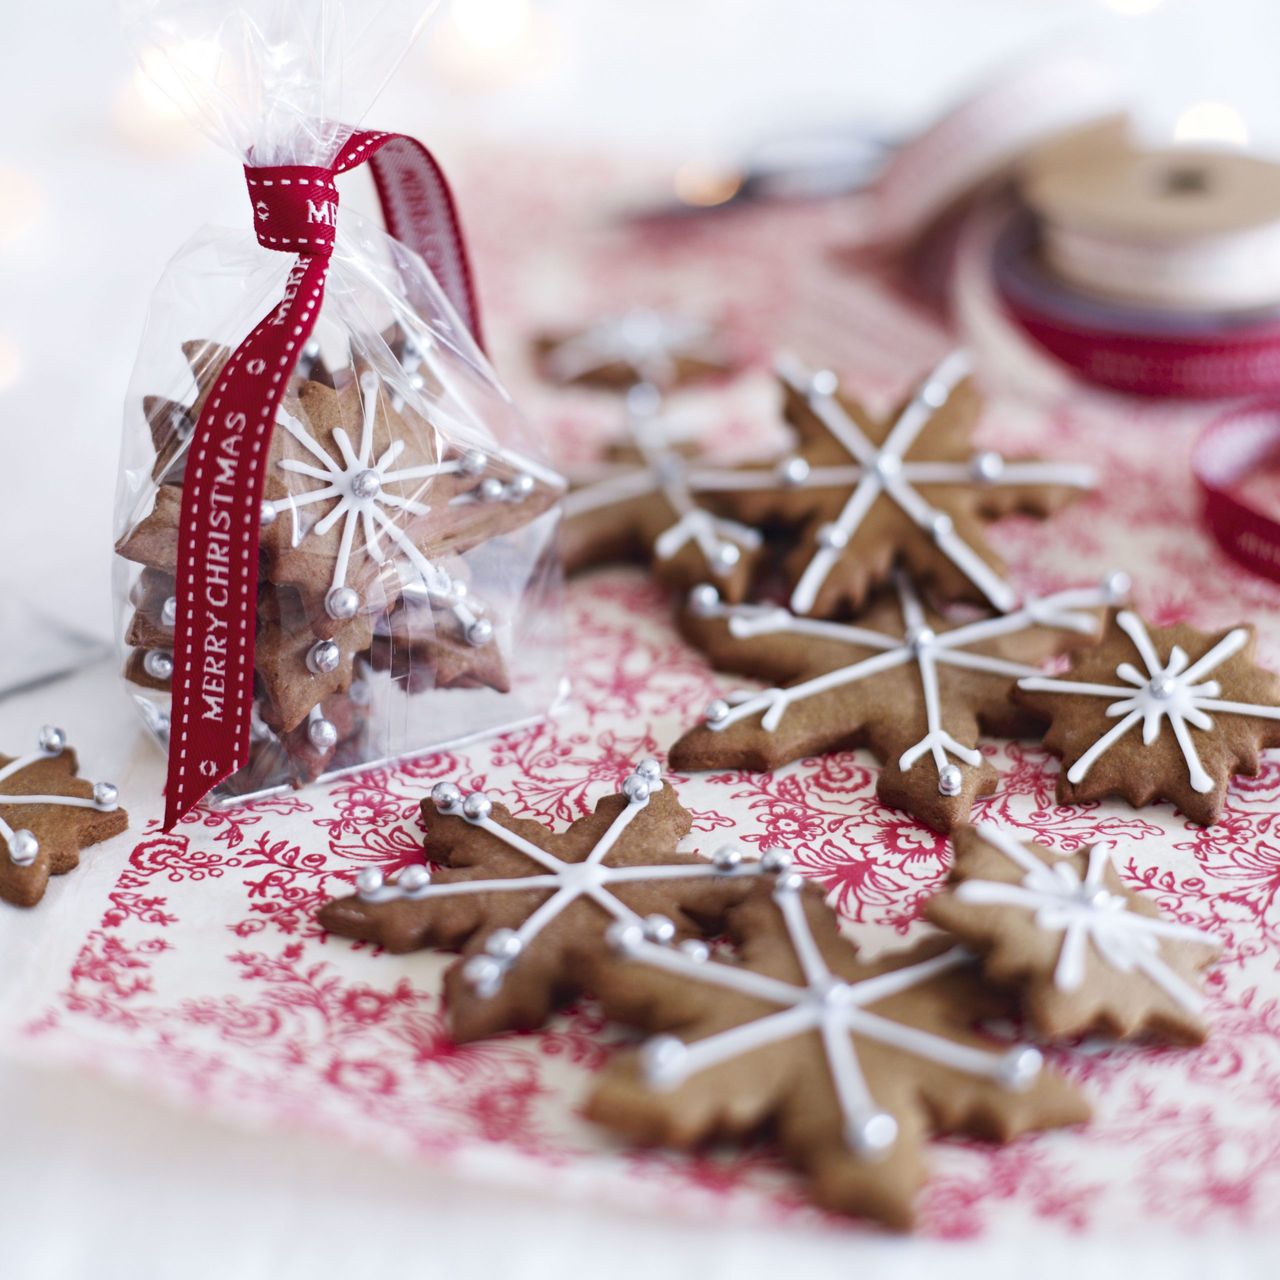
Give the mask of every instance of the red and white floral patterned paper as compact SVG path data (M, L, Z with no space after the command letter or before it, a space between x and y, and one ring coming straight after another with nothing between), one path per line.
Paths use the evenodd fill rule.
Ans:
M762 1149L684 1155L631 1150L590 1129L577 1113L592 1077L620 1036L584 1004L543 1031L457 1048L445 1036L438 993L445 957L426 953L395 957L320 934L311 913L369 865L390 871L419 860L418 801L443 777L488 790L521 815L564 825L615 788L640 755L658 754L728 685L674 634L666 598L637 571L620 569L578 579L568 591L577 700L553 723L226 813L200 813L168 835L158 833L160 761L133 770L133 834L90 855L106 895L78 912L88 920L71 965L32 982L0 1030L29 1059L81 1065L239 1122L298 1127L456 1168L462 1176L581 1197L602 1196L693 1217L820 1221L782 1164ZM1141 1234L1276 1228L1280 1205L1280 758L1234 789L1222 824L1206 832L1163 806L1137 813L1119 804L1060 809L1053 801L1054 762L1034 743L989 744L1004 782L978 812L1066 850L1104 834L1123 843L1122 873L1179 919L1219 934L1226 954L1210 980L1213 1036L1201 1051L1087 1045L1051 1055L1096 1103L1090 1129L1028 1138L1001 1150L959 1141L935 1144L933 1178L922 1199L923 1231L946 1238L1090 1231ZM640 300L725 316L755 361L780 342L835 366L881 401L943 349L944 338L928 320L832 261L857 230L857 205L735 214L662 231L622 232L599 217L611 174L588 163L538 164L510 158L463 186L502 366L530 410L552 426L568 454L585 454L615 414L608 398L536 388L522 373L518 340L539 322L572 320ZM1079 391L1030 401L996 398L983 434L992 445L1098 462L1101 489L1049 524L1009 520L997 533L1022 585L1040 591L1094 580L1115 566L1133 573L1138 605L1159 624L1185 619L1208 628L1255 618L1268 662L1280 663L1280 589L1232 569L1199 531L1187 450L1207 411L1137 404ZM690 847L712 847L730 835L750 845L782 844L831 894L857 939L874 950L915 936L917 910L947 869L947 842L873 799L874 764L862 753L804 761L769 776L734 772L676 780L697 821ZM759 369L732 387L690 396L686 411L708 422L728 455L777 440L773 390Z

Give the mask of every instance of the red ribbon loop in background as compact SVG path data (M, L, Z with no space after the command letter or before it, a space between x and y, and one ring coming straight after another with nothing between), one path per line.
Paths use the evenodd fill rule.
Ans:
M221 781L248 763L253 693L260 515L265 470L277 411L300 351L312 333L322 300L335 236L338 204L335 176L369 161L388 233L422 256L461 319L480 344L479 320L465 244L449 187L432 155L419 143L401 135L353 131L332 168L301 166L245 167L258 241L265 247L297 255L280 303L256 326L228 360L208 398L190 443L179 528L169 761L164 829L168 830Z

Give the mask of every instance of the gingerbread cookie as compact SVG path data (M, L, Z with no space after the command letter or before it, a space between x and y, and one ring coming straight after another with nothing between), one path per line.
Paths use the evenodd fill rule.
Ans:
M1261 749L1280 745L1280 677L1253 664L1255 637L1249 626L1209 635L1185 625L1151 629L1137 614L1123 609L1113 616L1100 646L1076 657L1063 677L1031 676L1020 681L1014 696L1021 705L1050 723L1043 741L1063 761L1056 792L1061 803L1081 803L1119 795L1137 808L1159 800L1171 801L1193 822L1209 826L1220 817L1232 775L1256 776Z
M628 559L648 562L659 580L682 591L702 581L714 581L726 599L738 600L747 595L765 544L761 532L726 517L717 510L718 497L739 485L757 487L762 481L772 483L766 471L711 467L690 456L688 447L668 436L659 398L640 388L627 396L628 443L614 446L607 456L604 470L579 478L564 499L561 532L562 559L567 573Z
M534 351L538 370L551 381L619 390L642 383L664 390L730 371L732 363L710 326L700 321L639 306L615 316L605 317L577 333L545 335L535 340Z
M1091 467L1033 460L1007 461L995 451L974 449L971 437L981 406L964 353L953 353L934 370L907 401L885 420L875 420L856 402L839 394L836 377L828 372L809 374L790 360L779 365L788 419L800 437L801 449L778 470L783 484L736 492L728 502L730 513L754 527L780 522L800 528L800 542L785 562L790 589L789 607L794 614L830 617L858 609L899 563L943 599L985 602L1001 612L1014 608L1017 598L1002 576L1004 566L985 540L986 523L1015 511L1045 517L1094 482Z
M119 834L127 828L127 813L119 806L117 788L108 782L91 783L77 777L77 761L61 730L47 725L40 731L36 751L17 757L0 756L0 898L19 906L32 907L43 897L50 875L63 875L78 866L80 850Z
M622 921L657 939L691 938L719 925L726 908L740 899L756 875L784 865L778 854L749 865L734 848L710 861L674 850L691 828L691 817L661 778L658 762L646 759L624 783L623 793L602 799L593 813L556 835L533 821L516 818L481 792L465 795L451 783L439 784L422 807L429 854L444 867L433 877L425 866L407 868L390 884L374 868L360 872L357 895L325 904L317 918L330 932L379 943L394 953L434 946L462 950L462 958L446 972L445 989L451 1034L463 1042L510 1030L540 1026L557 1006L577 996L591 984L573 954L585 942L601 939L611 922Z
M760 884L728 916L729 931L742 950L734 963L710 958L704 945L679 949L650 941L633 924L616 924L609 935L620 957L612 963L597 961L594 985L608 1015L656 1034L639 1052L621 1055L606 1069L586 1107L588 1117L631 1139L686 1148L714 1138L745 1138L767 1127L805 1176L815 1202L836 1211L873 1217L896 1229L912 1226L914 1196L925 1177L923 1145L930 1133L963 1133L1005 1142L1025 1131L1078 1123L1088 1118L1087 1106L1068 1084L1042 1068L1041 1054L1030 1046L999 1047L973 1029L978 1020L1009 1014L1010 1002L982 984L970 956L959 948L934 941L866 963L842 935L835 915L797 873L786 872L773 884Z
M1123 1039L1152 1034L1184 1044L1201 1044L1207 1035L1198 976L1221 949L1209 934L1165 919L1153 902L1128 888L1116 873L1110 844L1100 843L1065 858L989 823L958 830L954 836L955 857L947 889L926 905L926 917L982 956L986 977L1024 992L1027 1010L1041 1034L1055 1038L1100 1034Z
M753 675L774 685L758 693L734 692L707 707L704 725L689 731L670 748L671 767L683 772L733 768L770 770L804 756L868 746L882 763L876 790L879 798L943 832L966 819L976 798L994 792L998 774L978 748L979 733L1021 737L1035 732L1036 722L1009 701L1014 682L1054 655L1095 639L1101 627L1101 609L1127 591L1127 578L1115 574L1099 588L1072 590L1030 601L1012 613L954 626L926 607L905 575L897 574L895 596L878 601L858 625L802 618L779 606L723 605L712 588L694 591L682 626L687 637L707 654L715 667Z

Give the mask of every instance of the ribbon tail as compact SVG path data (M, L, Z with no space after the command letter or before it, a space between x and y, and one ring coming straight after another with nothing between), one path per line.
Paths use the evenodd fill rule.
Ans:
M212 788L248 763L254 684L254 644L257 615L258 537L266 459L278 409L301 349L315 326L329 265L328 257L299 258L290 274L283 301L260 322L231 356L211 391L192 438L182 495L175 594L179 603L173 641L174 671L164 831L170 831Z

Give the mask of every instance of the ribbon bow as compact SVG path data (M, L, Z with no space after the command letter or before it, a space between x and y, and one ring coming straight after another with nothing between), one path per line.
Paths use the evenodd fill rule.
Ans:
M258 242L267 248L297 255L281 299L232 354L212 388L190 442L179 529L169 762L164 829L168 830L221 781L248 763L253 689L260 515L264 477L277 411L298 356L314 327L323 296L335 239L338 207L336 176L368 161L388 233L420 255L479 344L481 332L465 244L449 187L436 161L422 144L402 135L354 130L331 168L307 166L245 167Z

